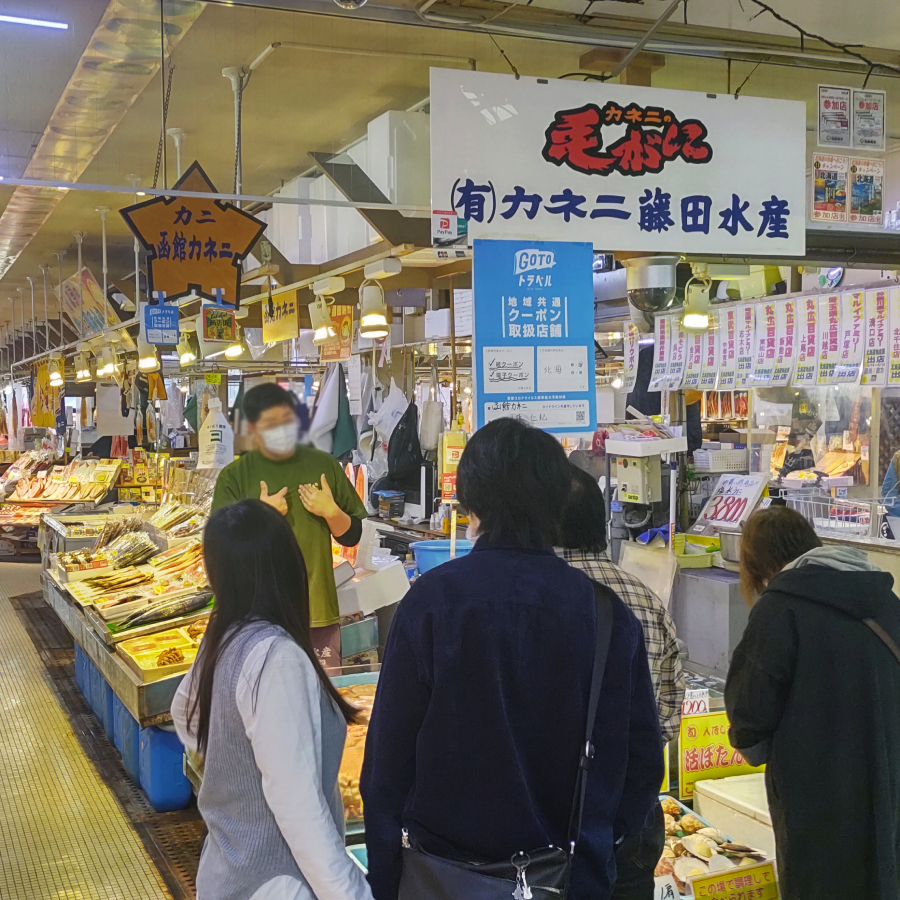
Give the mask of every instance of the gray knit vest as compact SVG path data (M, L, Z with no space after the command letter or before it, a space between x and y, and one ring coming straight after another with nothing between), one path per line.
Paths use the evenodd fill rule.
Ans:
M261 776L235 700L237 683L246 658L259 642L271 637L290 638L282 628L268 623L255 623L244 627L218 660L214 678L209 733L202 785L198 797L198 805L208 829L197 876L197 892L199 900L247 900L263 885L275 877L287 875L309 886L280 831L263 793ZM346 732L345 723L329 697L319 686L322 725L321 744L323 793L330 801L331 812L338 830L343 834L344 818L337 778Z

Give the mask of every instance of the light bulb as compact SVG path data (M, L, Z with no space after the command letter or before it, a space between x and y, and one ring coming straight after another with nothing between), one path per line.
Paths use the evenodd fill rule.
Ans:
M232 359L240 356L245 351L242 343L239 341L225 348L224 355L227 357Z
M61 361L58 355L51 355L48 366L49 376L49 383L51 387L61 387L64 383Z
M317 295L315 301L308 306L310 315L311 324L314 331L313 341L314 345L320 345L335 338L335 333L326 301L323 295Z
M623 384L623 380L620 375L616 375L613 379L611 383L611 387L616 390L622 389Z
M390 332L390 328L387 322L383 291L378 283L364 283L360 288L360 336L372 339L385 338Z
M196 361L196 354L193 350L188 336L184 333L182 333L177 347L177 351L179 358L180 365L183 367L187 366Z
M81 352L75 355L75 381L78 383L86 382L91 380L91 374L89 356L85 352Z
M157 351L155 347L147 342L143 337L139 336L137 341L138 357L138 367L140 371L148 373L158 371L160 367Z

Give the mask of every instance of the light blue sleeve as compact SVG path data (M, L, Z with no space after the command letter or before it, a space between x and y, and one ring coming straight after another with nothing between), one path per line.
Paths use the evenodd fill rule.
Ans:
M898 475L895 469L893 459L886 473L881 492L881 498L886 508L887 514L893 516L900 516L900 494L898 494Z

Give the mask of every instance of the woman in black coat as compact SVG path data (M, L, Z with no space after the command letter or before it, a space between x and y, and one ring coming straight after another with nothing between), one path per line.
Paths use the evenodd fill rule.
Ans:
M900 643L900 601L891 591L893 577L869 563L864 553L846 545L823 546L803 516L782 506L754 513L744 530L741 552L741 577L748 598L760 593L730 667L725 694L732 743L752 764L766 764L766 786L775 836L782 897L786 900L896 900L900 894L900 661L893 652Z

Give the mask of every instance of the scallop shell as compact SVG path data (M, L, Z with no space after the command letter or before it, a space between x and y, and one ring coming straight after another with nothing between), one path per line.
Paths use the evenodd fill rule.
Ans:
M754 865L760 861L752 857L743 857L738 864L738 867L742 867Z
M688 834L692 834L707 826L701 820L694 815L689 813L683 816L679 821L679 825L681 830Z
M665 814L670 815L676 818L682 814L682 809L678 801L671 797L665 797L661 802L662 809Z
M718 845L711 838L702 836L697 834L686 836L683 840L683 844L686 850L694 856L708 861L717 851Z
M678 857L682 856L686 854L686 850L682 841L680 840L672 841L671 848L675 856Z
M684 856L675 860L673 867L674 873L679 880L683 882L687 882L689 878L708 873L708 865L704 862L691 856Z
M696 832L696 834L710 838L717 844L724 844L727 840L726 836L718 829L711 827L705 827Z
M673 816L664 813L665 833L668 835L672 835L679 831L679 826L676 820Z
M731 868L735 867L735 863L730 860L726 857L720 854L714 854L709 861L708 866L710 873L727 870Z
M674 851L668 846L664 846L662 851L661 858L669 858L674 859L675 855Z
M655 877L660 877L673 874L674 872L674 859L664 857L659 860L656 866L654 873Z

